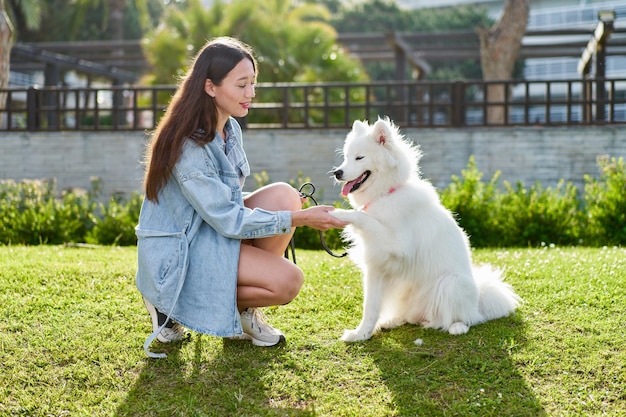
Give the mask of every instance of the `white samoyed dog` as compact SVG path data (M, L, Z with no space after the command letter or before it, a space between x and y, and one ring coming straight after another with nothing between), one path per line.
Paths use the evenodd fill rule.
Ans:
M335 179L343 183L341 195L348 198L353 210L336 209L330 214L350 223L343 231L343 236L349 243L349 256L362 269L364 292L362 320L356 329L345 331L341 340L352 342L367 340L378 330L392 328L408 323L446 331L453 335L464 334L474 325L509 315L520 304L520 298L508 284L503 282L500 271L486 265L479 267L473 265L468 237L441 202L435 188L427 181L421 179L418 164L422 154L419 148L405 139L393 122L386 118L377 120L373 125L357 120L345 140L342 164L333 170Z

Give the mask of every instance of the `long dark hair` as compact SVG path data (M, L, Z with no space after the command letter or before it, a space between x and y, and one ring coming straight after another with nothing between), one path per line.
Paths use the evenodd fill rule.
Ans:
M146 150L145 161L147 165L144 178L144 186L147 199L158 202L158 193L166 183L175 165L180 157L185 140L189 139L203 145L213 140L216 135L216 127L218 114L214 99L205 92L205 83L208 78L216 85L220 85L229 72L244 59L250 59L256 73L257 64L251 47L236 39L228 37L220 37L208 41L193 60L191 68L181 80L180 84L170 102L166 112L153 133ZM201 130L204 134L197 134Z

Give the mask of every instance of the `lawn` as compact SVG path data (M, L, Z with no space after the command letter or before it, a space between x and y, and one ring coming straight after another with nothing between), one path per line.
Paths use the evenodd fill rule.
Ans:
M455 336L410 325L378 334L365 343L347 344L338 340L344 329L356 326L360 318L362 297L359 271L346 259L334 259L322 251L297 250L297 261L308 277L299 296L290 305L264 310L271 324L285 332L289 343L277 348L257 348L246 342L221 339L193 333L188 340L174 345L153 344L153 350L167 352L167 359L147 359L141 347L151 328L134 283L136 249L132 247L79 248L58 246L0 247L0 416L470 416L626 416L626 248L564 248L477 250L474 255L476 262L488 262L506 269L506 278L526 301L515 315L471 328L467 335ZM412 344L417 337L424 340L422 347Z

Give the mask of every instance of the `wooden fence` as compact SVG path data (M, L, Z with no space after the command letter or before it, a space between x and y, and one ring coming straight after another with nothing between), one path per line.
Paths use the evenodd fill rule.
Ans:
M249 129L310 129L349 128L355 119L375 120L379 116L389 116L401 127L430 128L436 127L613 125L626 123L626 79L573 79L567 80L532 81L518 80L491 82L479 80L446 82L426 81L373 82L365 83L257 83L256 95L249 116L241 122ZM154 129L176 87L171 86L117 86L78 88L48 87L8 88L0 91L0 131L133 131ZM489 100L487 90L502 89L500 101ZM487 117L494 112L500 114L500 118Z

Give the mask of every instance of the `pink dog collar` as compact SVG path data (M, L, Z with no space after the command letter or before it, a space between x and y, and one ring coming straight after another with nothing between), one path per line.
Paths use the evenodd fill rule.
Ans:
M361 209L362 211L366 211L367 208L373 203L377 200L383 196L380 196L370 201L364 205ZM388 190L387 195L388 195L396 191L396 190L401 187L399 185L397 186L393 186Z

